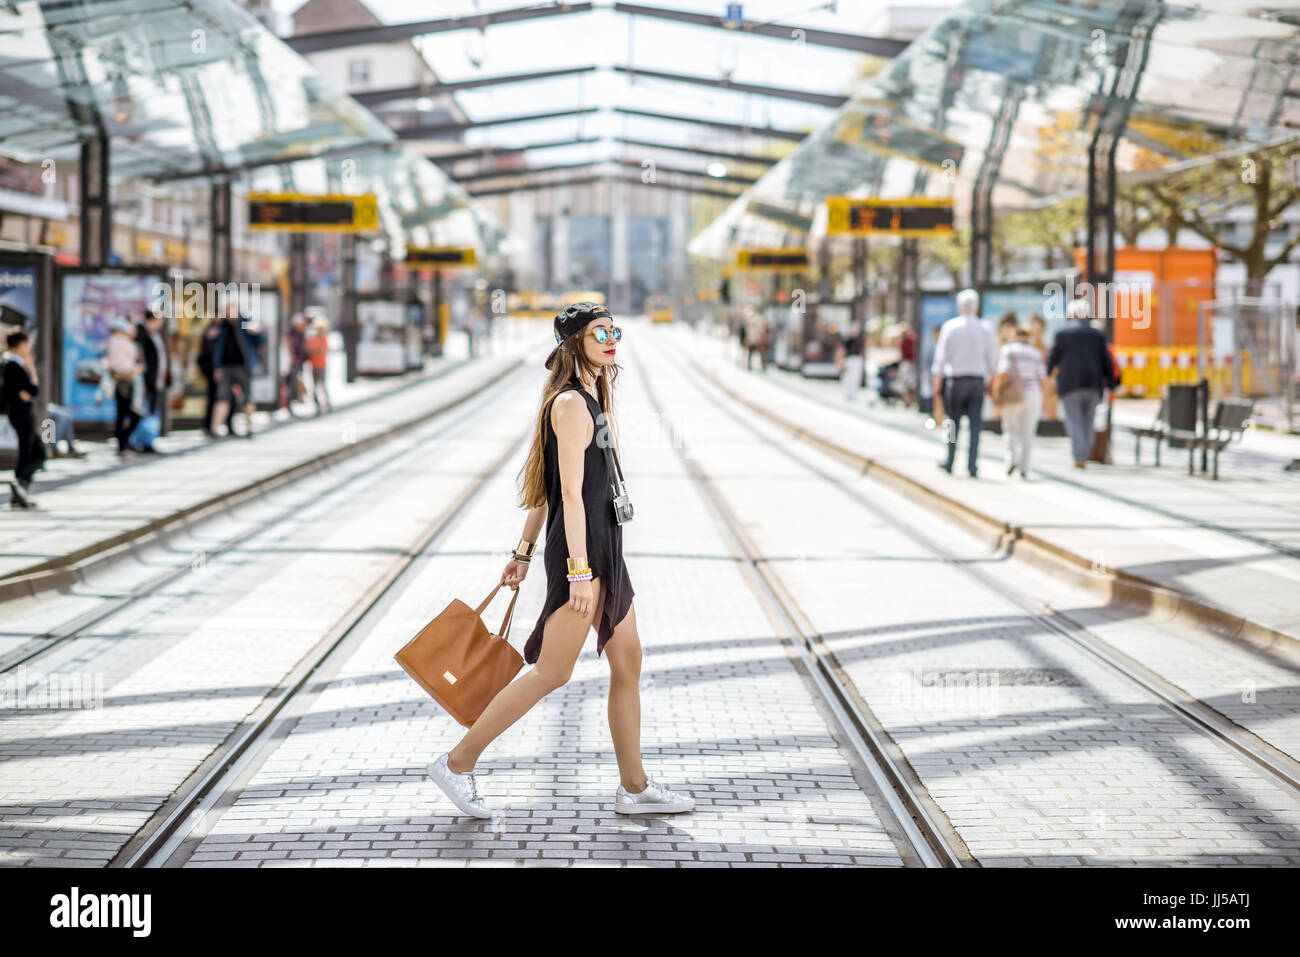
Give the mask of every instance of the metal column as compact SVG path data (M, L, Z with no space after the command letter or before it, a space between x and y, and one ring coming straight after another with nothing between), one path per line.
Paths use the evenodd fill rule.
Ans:
M1115 204L1116 182L1115 157L1118 143L1125 130L1148 57L1150 33L1163 14L1163 2L1151 6L1138 0L1130 0L1123 9L1111 34L1123 47L1112 57L1116 67L1113 82L1104 95L1095 98L1092 111L1096 117L1089 153L1087 200L1086 280L1092 288L1094 316L1104 318L1107 340L1114 341L1114 323L1109 294L1114 275L1115 249Z
M866 237L855 237L852 241L852 266L853 284L852 323L861 329L865 338L868 308L867 295L867 253L868 249Z
M1008 81L999 111L995 118L989 144L975 178L972 193L971 220L971 282L973 287L981 292L992 279L993 191L1000 174L1000 169L1019 108L1024 96L1024 88L1018 83Z
M231 188L229 182L213 182L210 192L210 280L217 283L227 283L233 279L233 251L231 235Z
M289 313L290 317L300 314L305 310L307 277L306 234L296 233L290 236L289 277L290 292Z
M443 294L441 270L434 268L432 275L431 287L432 293L432 313L433 335L431 356L442 356L444 347L444 333L442 321L442 302Z
M107 135L101 128L97 135L81 144L79 169L80 231L80 261L82 265L107 265L112 252L112 211L109 180L109 141Z
M920 328L919 249L917 238L903 238L900 245L898 289L897 294L897 321L905 327L914 330L917 334L919 343Z
M356 234L348 233L343 236L343 250L342 261L343 277L341 301L341 323L346 360L346 382L355 382L356 374L357 343L358 337L356 283Z

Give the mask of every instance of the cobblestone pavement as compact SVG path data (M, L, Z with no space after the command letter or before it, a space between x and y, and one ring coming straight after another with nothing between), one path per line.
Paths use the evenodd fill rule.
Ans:
M499 406L518 400L521 372L502 383L500 398L424 448L416 443L425 426L365 455L366 460L313 478L318 497L307 496L254 537L194 565L190 573L112 614L26 669L8 691L23 698L0 710L0 863L83 866L106 863L188 777L233 734L293 666L343 618L431 520L523 431L499 416ZM110 590L99 580L77 594L25 601L5 626L5 643L12 646L82 612ZM71 677L86 695L81 707L49 708L37 693ZM328 495L327 482L346 481L345 495ZM211 546L207 526L195 532L195 543ZM144 555L146 567L167 557ZM112 576L118 585L129 569Z
M751 432L735 423L739 408L715 390L702 390L672 353L662 351L650 366L671 418L690 422L688 448L736 512L774 571L825 641L975 855L985 865L1105 863L1292 864L1300 861L1300 799L1159 706L1150 696L1041 625L1019 605L967 575L960 563L993 563L988 550L842 463L802 446L792 451L825 473L820 478L780 451L793 443L789 433L756 422ZM1298 729L1294 668L1255 659L1252 670L1273 693L1255 701L1257 727L1293 746ZM915 538L853 502L851 489L955 552L957 563L941 561ZM1204 650L1182 672L1197 672L1196 692L1228 699L1240 674L1211 679ZM1159 646L1158 623L1144 622L1146 643ZM1087 610L1096 600L1075 593L1074 606ZM1023 586L1040 579L1020 571L1011 574ZM1069 600L1069 591L1056 583L1052 600ZM1107 633L1140 631L1139 623L1127 623ZM1246 654L1236 648L1232 666L1243 669ZM1173 639L1165 639L1162 657L1174 656ZM1193 654L1185 643L1176 654Z
M568 684L547 697L492 745L479 762L480 792L501 814L486 822L462 817L424 774L425 764L456 741L462 730L395 666L392 653L453 597L476 601L489 590L519 532L523 513L513 508L514 477L524 453L485 488L304 714L295 728L261 765L188 859L189 866L486 864L685 865L900 865L903 860L859 782L864 779L742 577L741 569L674 456L658 448L626 447L625 468L636 475L638 519L627 528L624 548L634 585L639 629L644 647L642 742L648 774L696 796L695 812L630 822L610 810L618 776L605 716L608 669L591 636ZM539 567L523 586L511 642L521 648L541 607L545 579ZM622 398L644 415L645 396L632 380Z
M1000 558L935 515L747 415L695 377L657 329L628 323L617 414L624 462L637 514L624 537L644 654L642 742L648 774L695 797L695 812L632 820L611 813L618 776L606 721L607 666L590 635L571 678L494 742L478 764L480 792L499 813L487 822L461 816L425 774L425 765L464 733L393 661L393 653L454 597L477 603L496 580L524 519L514 502L520 447L473 497L288 710L286 725L252 760L171 861L193 867L336 866L903 866L917 863L876 794L847 733L835 720L672 445L675 439L710 480L811 626L816 629L965 844L984 866L1133 864L1292 865L1300 862L1300 799L1050 629L1015 594L1063 611L1292 755L1300 740L1294 664L1112 607L1036 570ZM96 711L5 710L0 728L0 864L103 865L367 588L426 523L527 425L543 373L532 367L502 386L502 402L436 441L431 454L406 458L371 478L319 479L320 500L192 576L107 620L44 666L104 673L104 707ZM521 649L544 600L540 562L521 590L511 642ZM29 628L53 612L25 606ZM493 627L508 598L502 594L485 617ZM666 421L652 410L646 383L665 406ZM925 540L941 542L951 560L938 559Z

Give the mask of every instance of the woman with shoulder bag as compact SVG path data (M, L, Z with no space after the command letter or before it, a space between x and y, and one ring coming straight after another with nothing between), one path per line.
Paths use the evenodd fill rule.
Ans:
M119 319L112 324L106 347L105 364L112 377L116 409L114 432L118 445L118 455L126 457L134 455L128 446L128 439L141 419L143 399L142 395L144 366L139 350L133 325L125 319Z
M1019 470L1022 479L1028 479L1031 450L1043 404L1042 383L1046 376L1042 356L1029 341L1030 332L1027 326L1018 325L1013 332L1013 338L1001 348L993 392L994 403L1001 407L1001 425L1007 448L1007 475Z
M546 519L545 559L547 586L545 605L524 648L524 660L536 667L499 691L456 745L429 765L429 775L463 813L482 818L493 816L477 793L472 769L485 748L545 696L566 683L592 626L597 627L597 655L606 650L610 671L608 718L621 780L613 799L615 813L640 815L691 811L695 803L647 777L641 761L639 684L642 653L633 604L634 593L622 555L622 524L632 517L610 433L616 346L622 335L605 306L580 301L564 308L553 320L557 345L544 362L550 374L544 387L529 454L520 475L521 505L529 509L520 542L502 573L501 583L516 590L526 576L542 521Z

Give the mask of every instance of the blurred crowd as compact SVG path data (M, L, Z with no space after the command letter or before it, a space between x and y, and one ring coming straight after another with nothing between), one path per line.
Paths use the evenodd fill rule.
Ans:
M185 367L180 350L163 317L147 311L134 321L122 317L111 323L96 386L95 405L112 404L112 440L121 459L160 454L154 444L163 430L166 403L178 408L185 391ZM12 507L29 508L36 504L30 492L33 477L51 457L84 457L84 451L77 448L73 415L67 407L44 396L31 336L20 328L0 332L0 410L17 436L14 475L10 483ZM220 315L211 315L198 334L193 364L205 387L201 430L211 439L253 436L253 380L267 364L268 335L256 318L246 315L232 299ZM275 406L299 417L295 404L310 400L317 416L333 408L328 388L330 319L314 307L293 316L278 343L279 377ZM37 418L38 397L45 399L45 420Z

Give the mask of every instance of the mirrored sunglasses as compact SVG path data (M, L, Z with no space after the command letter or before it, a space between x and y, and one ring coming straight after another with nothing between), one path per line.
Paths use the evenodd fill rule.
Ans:
M587 335L594 335L599 343L603 344L609 341L612 335L613 342L617 342L621 340L622 333L620 328L616 326L607 328L602 326L588 331Z

